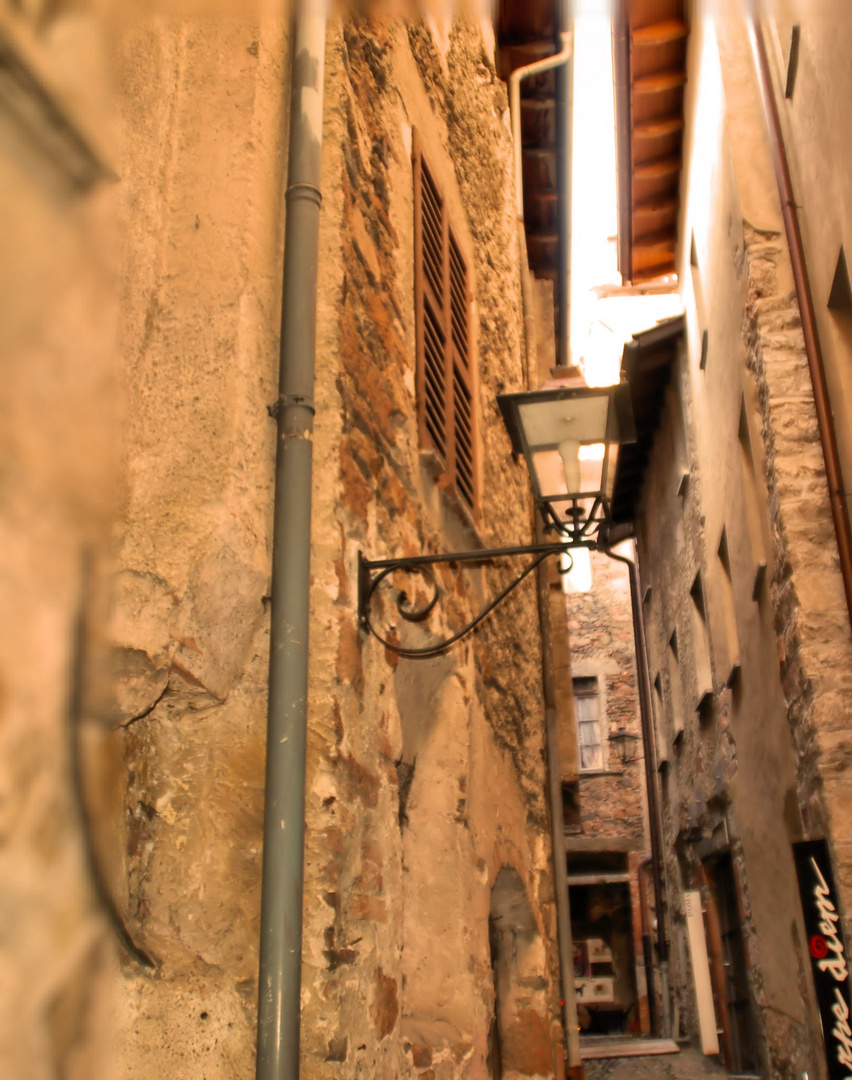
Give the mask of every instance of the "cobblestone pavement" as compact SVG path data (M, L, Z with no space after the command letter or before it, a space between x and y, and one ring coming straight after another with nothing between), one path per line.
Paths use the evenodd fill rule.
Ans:
M680 1053L642 1057L629 1057L584 1061L585 1080L723 1080L729 1075L716 1059L705 1057L700 1051L693 1049L684 1049Z

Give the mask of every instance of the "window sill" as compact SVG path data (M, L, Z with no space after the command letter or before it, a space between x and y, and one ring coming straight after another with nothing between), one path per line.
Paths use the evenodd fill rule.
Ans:
M613 776L621 776L625 774L625 769L610 769L586 770L580 769L578 773L579 779Z
M444 462L434 449L420 449L419 454L419 464L437 490L443 504L457 519L467 537L471 548L480 548L484 549L488 547L479 530L479 523L473 512L459 495L451 488L447 487L447 476Z

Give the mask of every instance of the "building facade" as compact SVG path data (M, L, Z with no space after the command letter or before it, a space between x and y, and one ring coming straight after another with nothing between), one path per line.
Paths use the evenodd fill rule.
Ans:
M846 188L849 157L833 136L833 113L848 84L848 71L837 58L852 34L848 11L768 4L757 19L731 6L694 4L684 60L683 153L677 232L677 269L686 320L638 336L624 352L640 434L632 478L623 473L619 516L635 518L653 700L672 930L671 958L678 1033L699 1037L708 1053L718 1049L731 1070L776 1076L839 1075L847 1060L840 1017L849 1007L840 933L849 930L849 668L852 640L843 574L845 543L831 505L843 496L832 477L833 460L814 372L811 325L820 339L841 474L848 474L844 380L849 373L844 333L846 209L836 185ZM779 145L785 152L796 198L778 196ZM804 240L801 250L787 227L795 203ZM814 319L802 285L802 264L809 273ZM781 137L773 139L773 111Z
M357 558L492 546L514 540L526 505L526 476L507 452L494 405L497 390L525 385L523 323L505 89L495 70L495 38L489 24L408 22L380 15L330 22L326 50L317 338L301 1056L306 1076L549 1075L557 1069L558 1007L537 603L532 587L466 646L429 660L400 659L359 632ZM155 675L144 714L124 729L133 839L127 873L132 930L171 978L128 980L123 1041L159 1070L161 1025L217 1060L227 1031L245 1069L251 1069L264 735L268 572L274 430L266 406L275 400L282 170L287 47L282 24L209 35L200 25L139 30L126 55L149 66L123 99L129 136L146 115L146 138L127 138L128 170L153 216L128 280L134 294L126 348L136 419L130 439L131 491L120 560L129 590L122 607L157 611L157 650L144 648ZM463 584L444 573L449 627L467 620L506 571L488 569ZM384 634L408 647L430 643L429 630L394 616L389 593L372 613ZM173 186L167 207L140 155L168 163ZM202 162L222 161L221 183L208 187ZM139 641L125 640L125 654L135 665ZM207 862L233 870L207 877Z
M631 599L627 566L601 553L577 552L575 569L567 579L566 603L571 646L572 680L579 748L577 775L565 786L565 839L579 1022L585 1034L648 1034L651 1028L647 986L653 987L654 900Z

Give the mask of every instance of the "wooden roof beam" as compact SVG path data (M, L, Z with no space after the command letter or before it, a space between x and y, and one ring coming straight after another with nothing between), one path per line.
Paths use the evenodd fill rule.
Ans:
M634 165L633 172L633 178L634 182L660 179L667 176L679 173L682 166L682 159L677 156Z
M679 200L675 198L660 200L644 203L638 203L634 204L633 212L634 218L641 217L645 218L661 216L667 214L676 212L679 205Z
M654 47L667 44L685 38L688 33L686 23L680 19L670 19L636 29L631 31L631 40L634 47Z
M685 69L681 68L658 72L635 79L632 83L633 95L649 95L665 93L674 89L684 86L687 80Z
M663 256L669 255L674 258L675 250L675 241L674 230L666 230L634 241L634 248L636 252L651 253L659 253Z
M633 133L633 141L661 138L677 134L683 130L684 122L681 116L674 115L639 123L634 126Z

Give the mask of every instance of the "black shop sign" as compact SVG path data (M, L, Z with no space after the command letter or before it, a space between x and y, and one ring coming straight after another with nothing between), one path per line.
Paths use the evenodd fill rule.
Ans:
M793 849L806 928L808 947L822 1024L829 1080L849 1080L852 1074L852 1007L848 961L844 943L837 894L826 841L811 841L794 844Z

